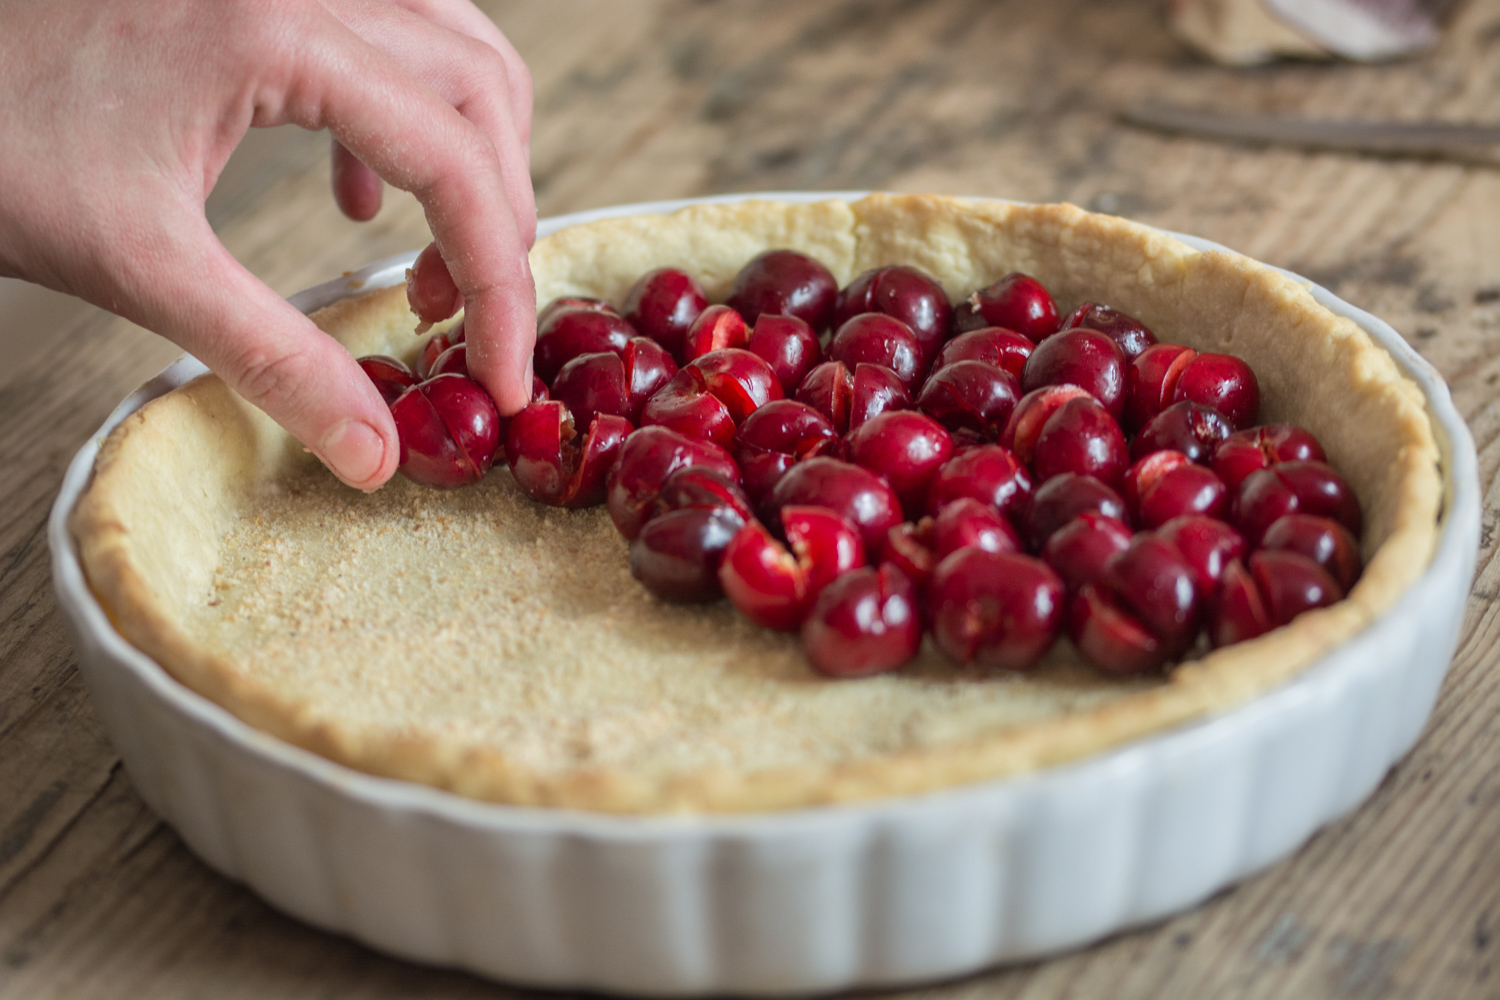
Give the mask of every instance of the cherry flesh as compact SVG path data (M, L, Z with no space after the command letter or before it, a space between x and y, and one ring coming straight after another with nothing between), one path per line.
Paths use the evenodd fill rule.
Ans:
M913 583L921 593L925 593L926 585L938 560L932 546L933 518L927 517L918 522L903 522L889 530L880 557L882 563L890 563L902 571Z
M822 350L817 336L806 322L795 317L765 313L757 318L746 347L769 364L781 384L784 396L791 397L809 373L822 359Z
M966 546L943 559L934 570L927 589L927 609L935 641L947 656L962 665L974 664L983 669L1029 670L1051 645L1061 626L1064 591L1063 581L1041 561L1018 553L997 553Z
M838 444L838 435L827 418L807 404L785 399L770 402L756 410L740 426L735 436L735 458L741 468L745 490L758 503L792 466L810 457L829 453Z
M1169 406L1153 417L1140 429L1131 444L1130 457L1134 462L1153 452L1165 450L1175 450L1185 454L1196 463L1207 464L1211 461L1219 445L1230 437L1234 430L1223 415L1211 408L1195 402L1185 400Z
M1061 323L1061 329L1087 328L1106 333L1116 342L1128 360L1133 359L1147 348L1158 342L1151 330L1134 318L1106 306L1085 301Z
M1143 351L1131 361L1126 374L1126 394L1123 422L1127 431L1134 431L1144 426L1149 420L1175 401L1176 386L1182 372L1197 356L1197 352L1185 346L1173 344L1156 344Z
M1017 381L1011 374L992 364L977 360L960 360L938 369L926 380L916 402L918 408L954 433L976 440L993 441L999 437L1016 406L1020 394Z
M943 425L923 414L912 411L883 412L850 431L846 442L847 456L850 461L883 477L895 493L908 516L916 517L923 508L931 481L953 453L953 439Z
M774 524L782 508L790 505L827 507L859 530L866 550L878 553L889 529L903 520L899 500L886 482L874 473L851 463L820 456L801 462L787 471L767 495L761 509L763 516Z
M1094 477L1110 485L1118 485L1129 463L1125 438L1116 421L1098 401L1089 397L1069 399L1049 417L1036 441L1033 464L1038 480L1043 482L1061 473L1075 473Z
M1086 390L1073 385L1045 386L1025 394L1017 403L999 438L999 443L1014 452L1018 459L1028 466L1033 465L1036 442L1047 422L1056 411L1069 401L1076 398L1092 398Z
M915 585L898 569L891 564L854 570L835 581L821 593L802 627L802 647L812 667L831 677L860 677L894 670L915 657L920 647L923 632Z
M550 385L564 364L580 355L608 351L622 355L628 342L638 333L628 322L611 312L575 307L557 311L538 329L538 338L533 351L534 373Z
M1176 517L1191 514L1222 518L1226 515L1229 503L1228 492L1221 480L1208 468L1194 463L1181 451L1156 451L1132 465L1125 476L1124 493L1136 523L1144 529L1154 528Z
M1250 367L1239 358L1226 354L1200 353L1181 371L1173 391L1172 401L1189 400L1217 409L1237 430L1252 426L1259 411L1260 395L1257 379Z
M929 488L926 508L929 514L937 514L949 503L968 496L991 506L1014 521L1024 517L1032 498L1032 482L1030 474L1011 452L997 445L978 445L961 450L940 468Z
M1241 484L1233 500L1230 518L1253 548L1259 548L1264 532L1279 518L1288 514L1301 513L1330 517L1341 523L1355 538L1360 534L1362 520L1357 498L1346 482L1327 464L1311 461L1282 462L1251 474Z
M682 603L701 603L715 600L723 595L717 574L726 549L746 521L736 511L726 507L686 507L661 514L646 524L630 546L630 566L632 575L654 594L666 601Z
M711 305L703 310L689 328L682 345L681 354L684 364L714 351L730 348L745 348L749 338L749 330L743 317L726 305Z
M607 507L616 529L628 540L633 540L653 511L664 481L676 470L691 466L707 467L736 483L740 478L740 471L728 453L712 443L688 437L664 427L644 427L629 435L620 450L618 462L609 473L607 483Z
M392 404L406 390L417 384L417 378L405 364L396 359L380 355L371 355L358 359L358 364L375 386L388 406Z
M1295 425L1274 424L1237 431L1217 447L1212 458L1212 467L1231 490L1237 490L1241 483L1252 473L1283 461L1309 461L1326 462L1326 457L1320 445L1311 433Z
M790 550L782 545L758 522L749 522L733 539L719 570L722 589L739 610L757 624L783 631L794 631L802 625L812 602L826 586L865 563L865 548L860 534L847 520L824 506L790 505L782 510L782 522Z
M907 326L916 339L925 365L935 356L949 332L952 309L946 294L935 280L920 270L909 266L887 266L864 272L839 293L834 306L832 324L836 329L855 316L864 313L879 313L893 317Z
M689 328L710 303L702 287L690 274L674 268L663 268L649 272L636 281L626 296L622 308L622 316L644 336L649 337L668 351L679 364L684 361L683 347Z
M1290 551L1308 557L1324 568L1346 594L1358 580L1362 567L1358 545L1354 537L1338 522L1326 517L1297 513L1280 517L1264 532L1260 551Z
M1126 359L1119 346L1106 334L1094 330L1076 329L1060 333L1041 342L1030 356L1023 371L1022 390L1028 393L1044 386L1070 384L1083 388L1097 399L1113 417L1120 418L1124 408L1126 384Z
M463 299L436 244L432 243L422 250L406 274L406 287L408 304L421 323L429 326L453 316L463 306Z
M1222 520L1200 515L1188 514L1171 519L1156 529L1158 536L1175 546L1193 573L1195 585L1201 597L1208 599L1216 594L1227 565L1233 560L1243 558L1247 550L1244 538L1232 527Z
M924 371L921 348L911 329L899 320L880 313L863 313L853 317L839 327L828 348L828 357L832 360L842 362L852 370L860 363L881 365L893 371L905 386L911 387Z
M1016 331L1038 343L1058 330L1059 316L1055 301L1041 283L1022 273L1011 273L995 283L972 294L955 309L954 321L957 331L964 332L989 326L997 326Z
M986 327L961 334L944 344L933 365L933 372L953 363L969 360L984 362L1000 368L1015 377L1018 387L1026 362L1036 345L1024 335L998 327Z
M831 272L817 260L793 250L782 249L764 252L750 261L734 278L726 303L752 325L762 313L789 315L802 319L817 332L827 328L838 291L837 283Z
M1042 550L1042 559L1054 570L1070 589L1076 589L1084 585L1101 583L1106 578L1106 567L1110 558L1128 548L1133 532L1124 522L1089 509L1051 534Z
M534 401L511 419L507 431L505 452L513 477L528 495L542 503L573 508L593 506L605 499L606 477L633 427L626 418L600 413L591 420L581 442L572 417L563 403L555 400Z
M413 481L432 488L450 489L478 482L491 465L499 443L500 417L490 397L478 383L459 375L441 375L412 386L391 404L391 414L397 429L400 446L400 471Z
M1032 549L1039 552L1054 532L1088 510L1128 523L1126 504L1115 490L1093 477L1064 472L1040 485L1032 497L1026 520L1027 529L1025 533Z

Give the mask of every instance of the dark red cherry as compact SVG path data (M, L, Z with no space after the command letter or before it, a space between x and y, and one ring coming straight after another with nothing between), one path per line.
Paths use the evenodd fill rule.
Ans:
M752 259L734 278L726 303L752 325L762 313L791 315L803 320L819 332L828 327L838 290L836 279L824 265L811 257L792 250L769 250Z
M879 414L851 431L846 442L848 459L886 479L908 516L915 517L921 513L931 481L953 453L953 441L947 430L933 419L914 411L893 411Z
M580 441L574 422L565 405L555 400L533 402L509 420L505 450L506 458L516 482L534 499L547 504L576 508L596 505L605 499L607 475L619 455L624 442L633 429L626 418L600 413L589 422L587 431Z
M1330 518L1298 513L1284 516L1277 520L1264 532L1260 551L1284 551L1295 552L1314 560L1329 573L1344 593L1348 593L1360 576L1362 565L1357 540L1340 524Z
M1009 373L1019 382L1026 362L1036 345L1024 335L998 327L986 327L961 334L944 344L933 365L933 372L959 361L972 360L994 365Z
M1171 519L1156 529L1157 535L1175 546L1193 572L1195 584L1201 597L1207 599L1216 594L1226 567L1230 561L1243 558L1248 550L1242 535L1227 523L1216 518L1190 514Z
M808 599L812 600L828 585L840 577L866 564L866 549L859 531L846 519L828 507L805 505L786 505L780 511L782 531L790 548L807 577Z
M1125 552L1111 558L1106 568L1106 581L1112 593L1122 606L1130 610L1160 641L1168 657L1178 657L1189 648L1197 635L1201 612L1201 606L1193 570L1174 545L1152 532L1143 532L1134 536Z
M437 373L432 370L437 361L454 343L447 333L436 333L427 338L418 354L415 365L415 373L419 380L423 380Z
M613 305L604 300L592 297L580 296L562 296L552 300L539 311L537 319L538 330L548 325L559 312L574 309L582 309L618 315Z
M785 506L792 505L827 507L859 529L867 552L879 552L889 529L903 520L899 500L886 482L872 472L853 464L827 457L814 457L796 465L786 472L767 496L762 506L763 517L774 522L776 514Z
M1019 273L1011 273L992 285L973 293L955 309L954 321L957 331L964 332L988 326L997 326L1016 331L1038 342L1058 331L1059 315L1055 302L1044 286L1033 278Z
M1134 318L1106 306L1085 301L1061 323L1061 329L1085 328L1097 330L1111 336L1120 347L1127 360L1133 359L1147 348L1158 342L1151 330Z
M1124 493L1136 524L1145 529L1154 528L1180 516L1192 514L1222 519L1227 513L1230 498L1224 485L1210 469L1194 463L1182 452L1158 450L1133 465L1125 476Z
M815 366L804 379L795 394L795 399L811 406L827 418L840 435L848 430L853 388L853 375L843 363L830 361Z
M1026 522L1027 526L1026 536L1033 550L1039 551L1054 532L1087 511L1093 511L1123 522L1129 521L1126 506L1118 493L1107 485L1092 477L1068 473L1063 473L1040 485L1032 496Z
M860 677L893 670L914 658L920 647L923 631L914 584L896 567L887 564L855 570L836 580L821 593L802 627L802 648L814 668L830 677Z
M727 507L687 507L660 514L645 525L630 547L630 566L632 575L656 595L666 601L682 603L705 603L723 596L717 573L726 548L745 523L738 513Z
M1362 521L1358 500L1353 491L1337 472L1324 463L1309 461L1282 462L1252 474L1241 483L1232 504L1231 521L1239 528L1253 548L1258 548L1265 532L1278 518L1288 514L1299 513L1330 517L1338 521L1355 537L1359 537Z
M1129 462L1125 438L1114 418L1096 399L1085 397L1068 400L1049 417L1036 441L1034 456L1034 467L1038 480L1043 482L1061 473L1076 473L1096 478L1110 485L1118 485Z
M607 351L580 355L564 364L552 382L551 397L564 404L577 422L585 425L599 412L630 418L630 397L624 361L620 355Z
M1067 384L1075 385L1089 392L1116 418L1120 417L1125 403L1126 363L1124 354L1109 335L1094 330L1078 329L1060 333L1041 342L1030 356L1023 371L1022 390L1028 393L1044 386Z
M975 359L954 362L936 370L926 381L917 399L918 408L956 434L962 433L975 440L993 441L997 439L1009 420L1019 397L1018 383L1009 373L991 364Z
M1216 409L1238 430L1252 425L1259 411L1260 395L1257 379L1250 367L1239 358L1227 354L1200 353L1181 371L1173 391L1172 401L1190 400Z
M838 435L827 418L805 403L782 399L770 402L750 414L740 426L735 436L735 457L742 470L744 485L749 496L758 503L792 466L808 458L831 452L838 444Z
M468 377L469 373L467 363L467 345L463 343L455 343L437 357L429 369L429 377L442 374L456 374Z
M1071 590L1091 583L1100 583L1105 579L1108 560L1128 547L1133 533L1127 524L1089 509L1051 534L1042 550L1042 558L1063 580Z
M1229 423L1217 410L1186 400L1168 406L1145 424L1131 443L1130 458L1136 461L1155 451L1174 450L1186 454L1191 460L1200 464L1209 464L1219 445L1231 435L1233 429Z
M1345 596L1336 581L1314 560L1293 551L1260 550L1251 555L1249 562L1250 573L1263 597L1270 620L1275 626L1286 625L1303 612L1334 604Z
M414 482L434 488L449 489L479 481L491 464L499 443L500 416L489 396L478 383L459 375L444 375L419 383L407 390L391 404L391 413L396 425L400 447L400 471Z
M988 552L968 546L951 554L938 564L927 587L927 603L934 639L945 654L961 665L974 664L983 669L1026 670L1033 667L1054 641L1061 624L1064 589L1061 579L1039 560L1021 554Z
M646 401L668 383L678 370L678 366L666 349L650 339L643 337L634 337L627 344L622 357L628 390L629 409L627 415L634 423L638 423Z
M759 357L742 349L727 349L712 352L694 360L677 372L669 382L647 400L640 413L643 426L667 426L687 435L704 439L727 448L732 444L736 426L764 403L781 397L780 385L770 367Z
M608 511L615 526L627 540L633 540L653 510L664 482L676 470L690 466L705 466L738 483L740 476L739 469L727 452L709 442L688 437L664 427L644 427L629 435L621 448L617 464L609 472L607 484Z
M959 549L972 546L990 552L1021 552L1022 548L1020 537L1010 522L993 507L973 498L963 497L946 504L931 520L930 541L933 554L938 561Z
M925 364L933 358L949 332L952 310L945 292L935 280L920 270L909 266L889 266L865 271L837 296L831 323L836 329L858 314L873 312L892 316L907 326L916 338Z
M1230 490L1237 490L1239 486L1251 473L1283 461L1309 461L1326 462L1326 457L1320 445L1311 433L1295 425L1275 424L1236 432L1219 445L1212 456L1212 467Z
M1118 597L1104 585L1088 583L1080 587L1068 602L1067 629L1069 637L1082 655L1097 667L1109 673L1127 676L1150 672L1160 668L1169 657L1164 644L1137 618L1120 604Z
M358 364L375 386L389 407L393 402L403 393L419 381L405 364L394 358L378 355L371 355L358 359Z
M749 522L732 541L718 570L721 587L737 608L755 623L785 632L800 628L810 607L824 587L864 564L864 547L859 533L844 519L826 507L790 505L783 509L783 525L791 551L773 538L760 522Z
M920 592L925 592L925 586L938 560L932 546L933 518L927 517L918 522L904 522L891 528L888 532L880 558L883 563L890 563L899 569L910 579Z
M670 511L694 507L724 508L734 513L744 522L754 518L751 505L742 488L726 475L706 465L694 465L680 468L668 475L662 484L654 505L655 517Z
M892 370L879 364L860 363L856 365L853 372L848 431L852 433L870 419L887 412L908 410L912 408L912 399L906 387Z
M1032 483L1030 475L1011 452L997 445L980 445L962 449L940 468L929 488L926 510L936 515L949 503L964 497L972 498L994 507L1013 521L1018 521L1024 517L1031 499Z
M808 374L822 360L822 350L817 336L806 322L795 317L771 314L763 314L757 318L746 347L769 363L781 384L784 396L792 397Z
M909 388L917 382L924 370L921 348L909 327L893 317L878 313L863 313L853 317L839 327L828 348L829 360L842 362L851 370L861 363L877 364L889 368Z
M1208 634L1213 647L1219 648L1255 638L1275 627L1257 583L1239 558L1234 558L1226 564L1217 594L1208 610Z
M463 299L435 243L431 243L422 250L406 274L407 304L425 327L453 316L463 305Z
M749 329L744 319L730 307L722 305L711 305L704 309L693 323L684 338L681 355L685 364L714 351L732 348L745 348L749 338Z
M637 333L628 322L610 312L577 307L557 311L538 329L538 337L533 353L534 373L550 385L560 369L570 360L581 355L606 351L622 355L629 340Z
M1126 376L1127 381L1123 425L1127 431L1134 431L1145 425L1149 420L1175 401L1176 386L1182 372L1197 356L1197 352L1185 346L1173 344L1156 344L1143 351L1130 362Z
M1017 403L1000 436L999 443L1014 452L1017 458L1029 467L1033 464L1036 442L1046 423L1055 412L1070 400L1077 398L1092 398L1087 391L1073 385L1045 386L1025 394Z
M710 303L700 284L686 272L672 268L663 268L649 272L636 281L625 298L622 309L623 317L643 335L650 338L667 350L679 364L683 361L683 346L689 328Z

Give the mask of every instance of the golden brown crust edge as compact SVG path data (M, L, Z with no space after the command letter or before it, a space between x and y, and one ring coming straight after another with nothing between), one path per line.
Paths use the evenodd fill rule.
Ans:
M606 770L536 775L514 767L498 749L419 737L357 732L303 704L293 704L191 641L141 574L154 541L130 527L141 474L122 455L149 455L180 418L216 421L228 459L210 506L220 533L232 515L234 488L285 455L276 452L274 427L210 377L150 404L120 427L101 451L94 484L76 509L73 523L88 580L123 634L185 684L263 730L358 769L497 801L621 812L766 810L886 797L1013 775L1083 757L1233 707L1290 679L1391 606L1429 563L1442 499L1437 450L1420 393L1359 327L1322 309L1298 283L1235 254L1201 253L1135 224L1063 206L1023 206L922 196L873 196L859 202L788 206L760 202L696 207L674 216L613 220L561 232L532 252L540 302L562 293L619 298L637 274L657 266L690 266L706 276L711 295L721 295L738 264L762 249L788 245L820 255L842 282L876 263L913 263L935 273L954 296L1017 268L1038 275L1065 302L1087 297L1108 302L1200 349L1236 350L1268 383L1263 419L1296 419L1318 434L1366 502L1367 572L1347 600L1252 642L1216 652L1176 670L1168 683L1092 710L958 744L843 763L742 773L714 769L659 779ZM348 300L318 314L319 323L358 353L414 351L403 294L397 288ZM1308 393L1311 386L1342 383L1357 397L1358 419L1331 438L1351 400Z

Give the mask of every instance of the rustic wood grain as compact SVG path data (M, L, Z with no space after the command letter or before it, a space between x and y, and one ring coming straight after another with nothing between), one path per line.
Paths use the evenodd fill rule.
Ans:
M1448 379L1478 442L1486 499L1484 546L1461 646L1426 734L1368 802L1279 865L1181 916L1077 952L914 992L935 998L1500 996L1500 603L1500 497L1500 170L1490 166L1224 146L1138 131L1117 122L1116 109L1144 97L1231 109L1500 122L1500 0L1476 0L1437 54L1389 68L1296 63L1236 72L1197 62L1167 35L1152 0L741 1L516 2L486 5L529 61L537 84L533 172L543 215L620 202L735 190L883 188L1069 201L1207 237L1308 275L1392 322ZM405 964L289 920L199 863L136 796L84 693L51 591L43 524L67 460L117 400L177 353L142 330L83 307L44 331L0 325L0 353L13 360L0 386L0 690L0 995L24 997L490 997L517 993L472 977ZM397 193L373 224L343 221L326 194L324 138L280 130L251 144L214 194L210 216L231 251L283 294L426 240L416 202ZM44 335L49 350L22 349Z

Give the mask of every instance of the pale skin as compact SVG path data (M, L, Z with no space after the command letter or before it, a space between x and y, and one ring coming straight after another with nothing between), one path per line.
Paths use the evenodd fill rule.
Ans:
M332 133L334 198L351 219L369 220L380 207L382 180L416 195L464 302L469 369L508 415L528 402L536 301L526 253L535 235L536 213L527 164L531 117L531 80L524 63L493 23L465 0L50 0L0 4L0 79L9 93L0 110L0 273L71 293L153 330L195 355L309 447L346 484L369 491L386 482L398 467L398 437L385 403L349 354L232 258L206 223L203 204L231 152L250 128L292 124Z

